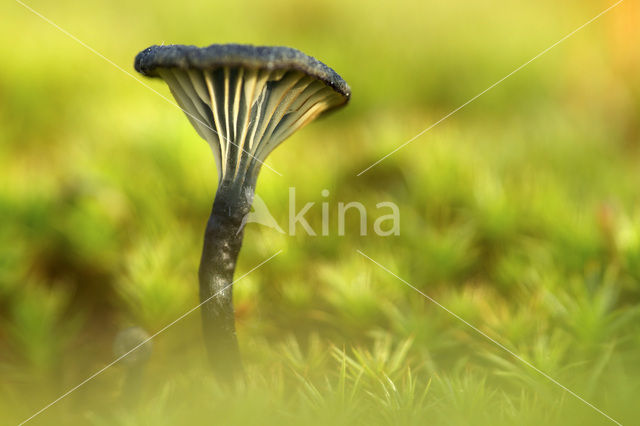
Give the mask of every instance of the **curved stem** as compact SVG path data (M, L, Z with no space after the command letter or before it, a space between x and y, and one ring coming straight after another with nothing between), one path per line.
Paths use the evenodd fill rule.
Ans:
M254 188L240 189L222 181L216 194L211 214L205 232L203 251L199 270L200 296L204 337L209 358L217 378L229 382L242 375L243 371L236 335L232 290L233 277L243 238L242 219L249 214Z

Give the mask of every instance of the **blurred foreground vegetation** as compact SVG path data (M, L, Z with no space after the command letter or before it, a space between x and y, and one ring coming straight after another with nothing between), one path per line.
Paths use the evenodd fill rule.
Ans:
M349 81L354 94L351 106L298 132L271 156L268 163L284 176L263 169L257 193L286 230L289 187L296 187L297 206L317 202L307 216L318 231L323 200L333 208L330 236L284 235L252 223L247 228L237 277L280 250L284 252L237 283L235 291L239 337L249 372L244 390L231 394L215 384L205 364L198 311L153 339L153 352L136 389L129 389L127 365L115 365L34 419L32 424L469 424L609 424L605 417L556 386L356 252L360 250L625 425L638 422L640 382L640 38L638 3L625 2L362 176L356 174L609 6L606 1L478 2L296 2L292 0L185 3L109 0L84 2L31 0L28 4L131 73L134 54L151 44L234 42L293 46L324 61ZM118 331L136 325L153 334L197 304L197 272L203 232L215 190L216 174L211 153L179 110L13 1L0 4L0 297L0 424L19 423L114 359L111 346ZM379 238L372 231L376 202L395 201L401 211L401 235ZM369 208L369 236L360 236L356 215L348 219L346 236L338 236L335 209L340 202L359 201ZM170 96L162 81L145 81L155 90Z

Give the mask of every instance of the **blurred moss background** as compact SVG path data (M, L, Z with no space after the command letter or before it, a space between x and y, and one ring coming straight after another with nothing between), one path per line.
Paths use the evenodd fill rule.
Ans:
M360 255L358 248L622 423L633 424L639 417L640 361L640 6L628 0L362 176L356 174L612 4L602 0L538 1L342 1L194 2L99 0L85 2L32 0L26 3L130 73L136 52L154 43L206 44L231 42L292 46L318 58L337 70L353 88L351 106L298 132L268 159L282 177L263 168L257 191L283 228L287 225L289 187L296 187L297 203L317 202L306 217L319 230L321 202L360 201L375 215L375 203L392 200L401 208L401 236L376 237L369 219L369 236L361 237L355 216L349 219L346 235L339 237L334 214L330 236L284 235L254 224L248 225L237 277L281 249L283 253L235 285L238 331L248 370L248 383L242 393L229 395L207 373L197 311L153 340L153 353L132 398L125 365L115 365L31 421L31 424L546 424L610 424L609 420L512 357ZM4 1L0 9L0 424L19 423L114 359L111 346L118 331L133 325L154 333L197 304L197 272L203 232L218 179L211 154L179 110L14 1ZM170 97L164 82L145 80L155 90Z

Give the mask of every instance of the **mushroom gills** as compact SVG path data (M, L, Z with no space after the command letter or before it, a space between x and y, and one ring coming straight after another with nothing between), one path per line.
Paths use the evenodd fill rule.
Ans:
M167 82L174 97L199 135L208 142L213 152L218 172L219 182L230 180L243 186L254 186L260 167L268 155L285 139L325 111L344 103L344 98L323 82L296 70L271 70L240 67L222 67L202 70L195 69L158 68L159 75Z

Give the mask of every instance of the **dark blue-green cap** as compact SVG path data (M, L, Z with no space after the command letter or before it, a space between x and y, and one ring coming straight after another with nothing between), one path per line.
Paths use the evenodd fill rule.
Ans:
M154 77L158 76L156 69L161 68L198 69L213 69L221 67L246 67L270 70L296 70L322 81L338 93L345 97L345 102L351 97L351 90L347 83L331 68L314 58L296 49L280 46L258 46L238 44L213 44L206 47L201 47L185 45L154 45L140 52L135 59L135 69L142 74Z

